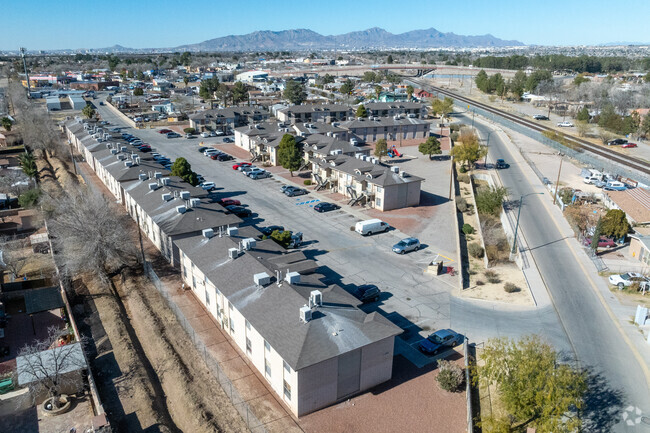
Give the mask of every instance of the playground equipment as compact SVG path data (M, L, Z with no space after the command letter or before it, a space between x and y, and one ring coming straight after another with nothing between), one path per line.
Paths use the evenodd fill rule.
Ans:
M395 145L394 145L390 147L387 153L389 157L393 158L394 157L402 157L403 155L397 149Z

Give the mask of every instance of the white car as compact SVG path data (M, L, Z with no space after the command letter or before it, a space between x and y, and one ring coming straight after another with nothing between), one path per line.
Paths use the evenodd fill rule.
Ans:
M206 138L210 137L210 133L206 132L202 132L200 135L202 136L200 137Z
M609 284L616 286L621 290L625 287L628 287L637 282L642 288L645 285L650 285L650 280L639 273L631 272L618 275L613 275L609 277Z
M210 191L216 188L216 186L214 182L205 182L198 185L205 190Z
M556 126L561 127L573 127L574 125L574 124L568 121L564 121L556 124L558 125Z
M210 148L204 151L204 156L212 156L212 155L220 153L220 151L214 148Z

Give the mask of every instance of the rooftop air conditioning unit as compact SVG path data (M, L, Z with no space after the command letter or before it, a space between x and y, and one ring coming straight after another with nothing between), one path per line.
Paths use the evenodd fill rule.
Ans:
M357 117L358 122L359 121L363 121L365 119L362 117Z
M254 274L254 283L259 286L269 285L271 281L271 277L265 272L260 273Z
M319 290L315 290L310 292L309 303L310 308L318 307L322 306L322 294Z
M162 177L162 173L160 172L154 172L154 179L161 179Z
M214 230L211 228L205 228L207 229L203 229L202 232L203 237L210 239L211 238L214 236Z
M137 160L138 156L136 154L132 153L131 155L131 159L135 162Z
M126 168L129 168L133 166L133 162L131 161L125 161L124 164Z
M228 250L228 257L231 259L235 259L238 257L239 253L238 249L236 248L231 248L229 249Z
M195 208L199 206L201 204L201 200L198 198L192 198L194 199L190 199L190 206L191 208Z
M238 227L228 227L227 230L227 235L230 236L237 236L238 234Z
M393 166L392 168L391 166L391 171L394 173L399 173L399 167L395 166Z
M289 283L290 284L296 284L300 282L300 274L297 272L287 272L286 276L285 277L285 281Z
M147 175L143 173L141 174L139 174L139 179L140 181L144 181L147 180Z
M186 206L182 205L176 207L176 211L180 214L184 214L185 213L187 209Z
M190 192L188 191L181 191L180 194L180 198L184 200L189 200L190 198Z
M149 183L148 186L151 191L155 191L158 187L157 183Z
M300 308L300 320L304 323L306 323L310 321L312 317L312 311L308 306L304 306Z
M409 173L408 175L407 172L403 171L400 172L400 177L404 178L409 177Z
M118 154L117 157L118 160L123 161L127 159L126 155L122 154Z
M119 152L118 151L117 149L111 149L111 154L115 155Z
M170 179L166 177L164 178L162 178L161 181L162 185L165 186L169 185Z
M247 238L242 240L242 245L245 250L249 250L256 247L256 240L253 238Z
M163 193L161 196L163 201L166 202L172 199L172 197L171 193Z
M127 152L127 148L126 146L122 146L120 149L120 151L125 153Z

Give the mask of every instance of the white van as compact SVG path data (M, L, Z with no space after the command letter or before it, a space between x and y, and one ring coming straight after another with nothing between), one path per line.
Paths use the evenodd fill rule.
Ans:
M591 184L600 181L602 181L603 177L602 173L601 175L593 175L586 177L583 178L583 182L587 184Z
M385 232L389 229L389 225L385 222L378 219L369 219L371 220L360 221L355 224L355 231L362 235L369 235L381 232Z

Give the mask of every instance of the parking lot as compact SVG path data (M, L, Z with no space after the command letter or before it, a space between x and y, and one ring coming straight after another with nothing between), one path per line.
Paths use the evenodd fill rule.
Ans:
M403 233L397 230L366 237L362 237L351 229L358 220L371 218L356 208L345 206L341 209L325 213L317 213L312 206L328 198L318 192L290 198L282 193L281 186L290 182L279 174L267 179L254 180L231 168L236 161L220 162L211 159L198 152L199 143L210 144L220 147L224 137L186 139L182 138L168 139L153 129L136 130L124 127L123 131L137 136L152 146L153 151L167 156L172 160L182 156L192 165L192 169L216 185L215 198L233 198L239 200L253 212L245 223L262 227L270 225L283 225L285 229L303 233L303 244L301 248L308 257L317 260L328 280L352 291L360 284L376 284L382 291L379 302L364 305L363 309L368 312L377 310L406 331L402 337L406 343L399 351L420 366L429 359L410 346L433 330L450 326L449 309L450 293L457 287L456 278L449 275L435 276L424 272L428 263L439 253L428 241L436 235L422 236L418 233ZM420 237L424 247L420 250L403 255L394 254L390 248L400 240L411 235ZM122 125L116 114L104 107L99 107L100 115L114 126Z

